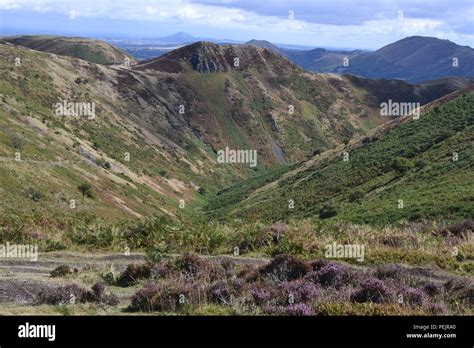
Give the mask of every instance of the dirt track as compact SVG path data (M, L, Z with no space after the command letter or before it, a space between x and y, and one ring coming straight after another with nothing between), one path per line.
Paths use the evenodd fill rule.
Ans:
M70 252L52 252L39 254L38 261L34 262L26 259L0 259L0 304L32 305L40 292L44 290L55 288L65 283L64 279L50 277L50 272L60 265L67 265L73 270L104 271L112 266L115 271L119 272L124 270L128 264L145 262L145 254L139 254L89 254ZM235 263L246 264L251 264L257 266L267 263L268 259L261 259L240 257L224 256L210 256L209 259L216 262L220 262L224 257L232 259Z

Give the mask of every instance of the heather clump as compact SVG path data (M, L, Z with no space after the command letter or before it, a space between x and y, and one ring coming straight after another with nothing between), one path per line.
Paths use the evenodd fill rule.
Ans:
M83 303L87 302L105 306L114 306L118 305L119 301L118 297L113 294L109 294L105 292L105 286L103 282L98 282L92 286L91 290L87 290L76 284L70 284L61 286L52 290L49 290L39 293L37 301L38 304L63 305L70 304Z
M401 295L402 303L407 306L414 308L420 307L424 305L427 301L427 294L421 289L409 287L402 290Z
M136 264L130 264L119 276L117 280L117 284L124 287L136 284L139 280L144 279L149 279L151 275L151 268L149 264L138 265Z
M201 299L205 300L205 293L200 288L178 281L170 281L165 283L157 283L153 282L149 283L135 293L132 298L129 310L134 311L142 311L146 312L155 311L161 311L172 312L177 311L186 305L199 303Z
M40 292L38 296L38 303L41 304L59 305L80 303L86 301L87 290L78 285L74 283L65 285L52 289L50 289Z
M355 290L350 299L354 302L363 303L367 302L380 303L389 303L394 301L394 293L383 281L376 278L367 278L360 284L359 288Z
M315 300L320 294L318 287L313 283L307 280L303 279L299 279L297 280L283 283L278 287L280 292L280 302L287 303L292 303L309 302Z
M253 299L257 305L261 306L267 303L271 300L272 296L272 294L270 290L265 288L261 286L257 286L250 289L250 293Z
M224 268L220 265L213 264L212 262L192 253L186 253L177 259L175 263L175 267L178 272L185 278L190 281L198 280L201 281L209 281L211 282L220 279L225 276L225 272Z
M446 282L443 287L444 291L447 295L447 301L453 302L464 303L471 307L474 306L474 283L472 280L464 278L455 277Z
M225 305L230 303L231 299L231 294L232 290L227 283L228 282L223 281L219 281L210 286L209 290L208 291L208 297L211 302Z
M269 264L262 267L259 271L260 277L276 281L289 281L301 278L305 275L312 270L312 265L308 263L295 257L288 255L283 254L275 257Z
M314 315L314 313L364 313L370 309L376 312L391 306L401 313L416 311L423 313L448 313L460 303L469 304L472 299L472 282L462 277L451 277L444 283L428 281L427 277L430 273L395 264L390 264L369 269L323 259L309 262L289 255L279 255L261 266L257 263L241 262L225 257L206 258L193 254L185 254L176 258L165 259L143 265L130 265L121 275L120 279L129 279L131 284L135 284L137 279L151 279L152 281L134 293L129 307L130 311L154 312L198 313L206 308L218 308L235 313L285 315ZM91 291L87 291L83 301L99 302L103 299L104 287L98 283Z

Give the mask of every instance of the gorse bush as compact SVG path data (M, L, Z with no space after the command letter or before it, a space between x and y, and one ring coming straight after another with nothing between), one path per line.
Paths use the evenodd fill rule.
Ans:
M35 188L30 187L26 190L25 194L26 196L35 202L39 202L44 196L41 192L35 189Z
M392 167L397 173L402 175L404 174L411 169L415 167L415 164L410 160L406 158L397 156L393 161L392 166Z
M319 212L319 216L321 219L325 219L333 217L337 215L338 213L338 209L334 202L329 202L322 207Z
M79 191L82 193L83 197L84 196L91 198L93 198L92 187L89 183L83 183L78 186Z

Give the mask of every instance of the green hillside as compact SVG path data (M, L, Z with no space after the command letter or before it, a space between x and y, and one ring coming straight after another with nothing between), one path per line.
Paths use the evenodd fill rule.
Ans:
M390 128L386 134L365 138L359 143L324 154L295 167L274 182L266 183L262 178L258 188L254 184L257 180L242 183L217 195L216 199L206 207L213 216L229 216L275 220L293 217L308 217L382 225L395 223L404 219L411 220L427 219L453 221L474 216L474 187L472 183L474 163L474 93L470 90L447 102L433 108L419 119L402 122L396 127ZM289 209L289 200L294 200L294 209ZM344 152L348 153L348 161L343 160Z

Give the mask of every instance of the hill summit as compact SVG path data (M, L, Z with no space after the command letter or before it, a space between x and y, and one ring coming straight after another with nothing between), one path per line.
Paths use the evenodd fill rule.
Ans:
M247 70L251 68L261 69L270 67L281 68L287 67L293 72L302 72L302 69L298 67L279 54L277 54L268 49L251 45L219 45L205 41L199 41L199 42L177 49L165 55L148 61L142 62L135 67L140 70L148 69L167 72L181 72L183 69L182 62L189 66L194 70L201 73L220 72L227 72L235 70Z

